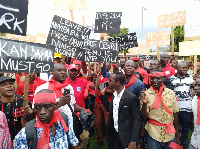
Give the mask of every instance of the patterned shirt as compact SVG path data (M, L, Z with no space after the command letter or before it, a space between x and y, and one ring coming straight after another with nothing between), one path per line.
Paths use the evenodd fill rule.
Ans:
M70 146L75 146L79 143L78 140L75 135L73 129L72 125L68 118L68 125L69 131L68 129L67 136L60 122L56 123L56 132L55 139L52 134L53 133L50 133L49 142L49 149L68 149L68 144L72 145ZM13 142L14 146L15 149L28 149L28 146L26 138L25 128L23 128L16 136ZM38 141L40 136L43 129L44 128L36 128L37 139L37 143Z
M192 76L191 76L187 74L182 78L182 79L177 76L177 74L174 75L169 78L172 83L172 84L174 87L175 96L179 99L178 104L179 110L181 111L192 112L192 97L193 81L194 83Z
M152 108L153 103L155 98L157 94L153 89L152 87L145 92L147 94L148 100L147 106L148 118L158 121L158 122L166 124L171 123L173 124L174 117L173 114L171 114L167 113L161 104L161 102L159 102L159 109L156 109ZM165 131L165 126L157 126L147 122L145 126L145 128L148 132L151 137L159 142L168 142L174 139L175 138L175 134L166 134ZM171 90L165 87L162 93L162 95L163 103L174 113L178 112L179 111L177 103L174 92Z
M192 134L190 143L196 148L200 148L200 140L199 142L200 138L200 125L198 125L196 124L197 116L197 107L198 103L197 96L194 96L192 102L192 109L194 117L194 132Z

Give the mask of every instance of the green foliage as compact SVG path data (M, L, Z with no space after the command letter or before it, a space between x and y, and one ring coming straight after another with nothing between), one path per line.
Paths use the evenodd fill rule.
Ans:
M156 52L156 50L150 49L150 52Z
M129 28L120 28L120 33L119 34L115 34L109 33L108 35L111 37L115 37L124 35L128 34Z
M119 34L115 34L109 33L108 35L111 37L116 37L128 34L129 28L120 28L120 33ZM123 50L120 50L119 53L123 53ZM124 50L127 52L125 53L128 53L128 49Z
M179 52L179 42L183 42L184 40L184 25L180 26L175 26L174 29L174 50L175 52ZM171 46L171 43L170 44Z

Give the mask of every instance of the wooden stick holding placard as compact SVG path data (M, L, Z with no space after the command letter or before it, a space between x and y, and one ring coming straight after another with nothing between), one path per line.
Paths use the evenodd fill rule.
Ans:
M126 51L124 49L123 53L124 52L125 63L127 60Z
M194 55L194 74L197 74L197 55Z
M95 98L97 96L99 85L99 80L100 74L99 73L101 70L102 65L103 64L99 63L98 71L97 72L97 76L95 90ZM107 34L105 33L100 33L100 40L107 40Z
M171 41L172 41L171 45L172 51L172 55L174 55L174 36L173 25L171 28Z
M160 62L160 55L159 46L157 46L157 58Z
M24 92L23 108L24 110L25 108L28 104L28 97L29 83L29 73L26 73L25 76ZM25 114L23 114L23 127L24 127L27 121L26 122Z

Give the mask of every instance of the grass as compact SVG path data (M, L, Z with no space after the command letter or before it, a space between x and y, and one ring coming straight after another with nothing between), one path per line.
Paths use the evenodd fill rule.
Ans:
M96 136L96 132L90 139L89 137L89 147L90 149L94 149L94 147L97 142ZM104 142L103 140L104 144L104 145L99 148L102 149L108 149L106 137L104 137Z

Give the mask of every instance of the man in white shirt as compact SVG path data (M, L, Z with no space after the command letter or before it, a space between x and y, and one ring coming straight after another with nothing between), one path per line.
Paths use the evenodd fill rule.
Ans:
M131 149L136 149L136 143L139 143L140 128L141 124L140 104L139 100L136 95L125 89L124 85L125 79L125 75L121 72L115 72L110 76L109 80L109 84L111 88L115 89L115 91L112 98L109 109L109 119L107 125L108 144L109 148L115 149L122 149L126 148Z

